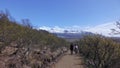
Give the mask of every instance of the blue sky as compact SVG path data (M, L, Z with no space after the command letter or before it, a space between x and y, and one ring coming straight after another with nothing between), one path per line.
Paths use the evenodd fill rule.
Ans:
M108 22L115 21L119 19L120 19L120 0L0 0L0 10L4 10L7 9L11 13L12 17L16 19L16 20L20 22L22 18L23 19L29 19L31 22L33 26L38 26L36 27L43 26L47 26L51 27L58 26L63 27L68 26L72 27L70 26L91 26L101 24Z

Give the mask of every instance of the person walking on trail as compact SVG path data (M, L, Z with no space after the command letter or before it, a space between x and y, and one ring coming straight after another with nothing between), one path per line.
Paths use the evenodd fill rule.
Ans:
M78 54L79 51L78 46L76 43L74 47L75 54Z
M74 46L72 42L70 45L70 50L71 54L73 54L74 48Z

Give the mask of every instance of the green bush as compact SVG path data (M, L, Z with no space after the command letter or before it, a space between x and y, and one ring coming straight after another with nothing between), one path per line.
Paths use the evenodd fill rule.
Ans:
M84 36L78 43L79 43L80 50L79 48L81 54L84 56L86 65L90 68L113 68L116 64L114 63L120 62L118 59L120 59L120 44L116 42L115 43L112 39L99 35L86 35L88 36Z
M51 48L52 50L52 48L55 49L62 46L63 45L66 45L66 41L53 35L54 34L50 34L49 32L42 30L33 29L31 25L29 24L29 20L23 20L21 21L25 24L17 24L17 23L16 21L12 21L9 19L9 15L8 15L4 13L0 13L0 42L3 42L4 44L4 46L10 45L10 43L14 41L21 47L34 47L34 45L38 45L38 47L43 48L41 47L47 46ZM62 44L61 43L62 41Z

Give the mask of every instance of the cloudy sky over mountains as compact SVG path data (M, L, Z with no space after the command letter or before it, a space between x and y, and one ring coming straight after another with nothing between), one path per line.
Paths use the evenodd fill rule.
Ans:
M82 31L90 32L98 34L103 34L101 35L109 36L120 37L120 35L114 35L111 30L111 29L115 29L119 31L120 31L117 27L116 24L116 22L111 22L107 23L94 26L90 26L82 27L78 26L64 27L54 26L56 27L51 27L43 26L38 29L46 30L52 33L62 33L66 32L71 33L80 33Z
M49 30L47 31L54 32L72 32L72 33L84 31L89 31L95 33L103 34L108 36L109 32L110 34L110 29L115 28L116 28L114 24L116 22L111 22L120 19L120 0L0 0L0 10L4 10L3 11L6 9L10 12L11 16L13 16L14 19L20 23L22 23L21 20L22 19L29 19L33 26L38 27L39 27L42 29Z

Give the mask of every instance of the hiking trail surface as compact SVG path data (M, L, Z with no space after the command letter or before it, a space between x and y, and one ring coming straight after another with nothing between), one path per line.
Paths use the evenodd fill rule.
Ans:
M84 68L83 59L83 58L79 56L74 54L72 55L71 56L70 52L68 52L62 57L61 58L57 63L56 63L51 67L54 68Z

